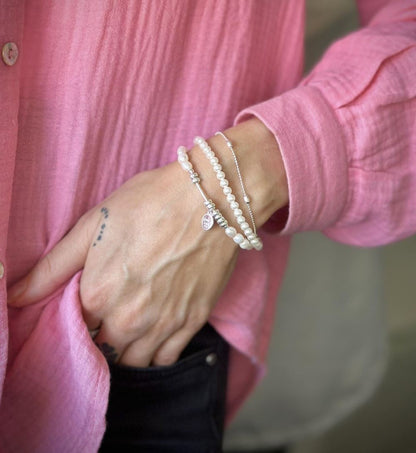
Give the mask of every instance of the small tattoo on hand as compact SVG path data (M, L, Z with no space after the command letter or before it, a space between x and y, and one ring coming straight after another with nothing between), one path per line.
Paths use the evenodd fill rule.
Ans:
M106 226L106 224L104 221L101 225L101 228L99 233L96 239L96 241L101 241L103 236L104 230ZM108 208L104 207L100 209L102 210L101 211L104 215L104 219L107 219L108 217L108 212L109 214ZM97 244L97 242L95 242L94 241L93 246L94 248Z
M97 346L100 350L108 362L113 363L115 363L118 357L118 355L114 347L113 347L107 343L100 343L102 344L97 344Z

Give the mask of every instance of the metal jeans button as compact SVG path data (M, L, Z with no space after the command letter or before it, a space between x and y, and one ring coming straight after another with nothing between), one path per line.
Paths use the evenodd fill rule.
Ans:
M214 366L216 364L217 360L217 354L215 353L211 353L206 356L206 363L211 366Z

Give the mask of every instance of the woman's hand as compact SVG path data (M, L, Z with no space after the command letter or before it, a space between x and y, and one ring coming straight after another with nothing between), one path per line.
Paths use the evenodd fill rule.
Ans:
M8 301L12 306L21 307L38 301L52 293L82 268L80 295L84 319L90 330L100 329L94 340L109 360L132 366L167 365L174 363L190 340L206 322L233 270L239 247L217 226L207 232L201 229L201 216L205 213L202 198L177 162L164 167L139 174L129 180L100 204L83 215L65 237L44 257L36 265L25 278L8 290ZM249 194L253 195L252 205L258 228L278 209L288 203L288 193L286 177L277 142L269 130L255 117L225 132L238 151L241 171ZM194 166L203 178L204 189L217 204L227 219L233 219L233 214L226 202L216 178L201 152L194 148L189 151ZM222 138L212 137L209 141L219 157L231 185L237 193L240 187L233 159Z
M136 175L100 204L85 214L74 227L32 270L25 278L27 289L20 298L15 300L13 306L23 306L39 300L47 295L83 267L80 283L80 294L84 319L90 331L101 326L95 342L110 360L133 366L166 365L174 363L189 341L206 322L233 269L238 248L218 226L207 232L202 230L200 220L204 212L203 201L186 174L176 162L165 167Z

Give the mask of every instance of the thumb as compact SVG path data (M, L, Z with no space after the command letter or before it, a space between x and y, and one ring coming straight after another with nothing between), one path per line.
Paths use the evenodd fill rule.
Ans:
M11 287L8 291L8 304L14 307L22 307L34 303L51 294L79 270L83 268L87 255L90 242L86 221L81 221L82 217L73 228L56 244L54 248L37 263L26 276Z

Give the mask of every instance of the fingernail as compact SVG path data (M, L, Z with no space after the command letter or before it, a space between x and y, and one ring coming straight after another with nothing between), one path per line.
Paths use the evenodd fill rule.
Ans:
M27 287L27 283L26 279L23 279L10 288L7 293L7 303L11 305L12 305L17 302L19 297L24 293Z

